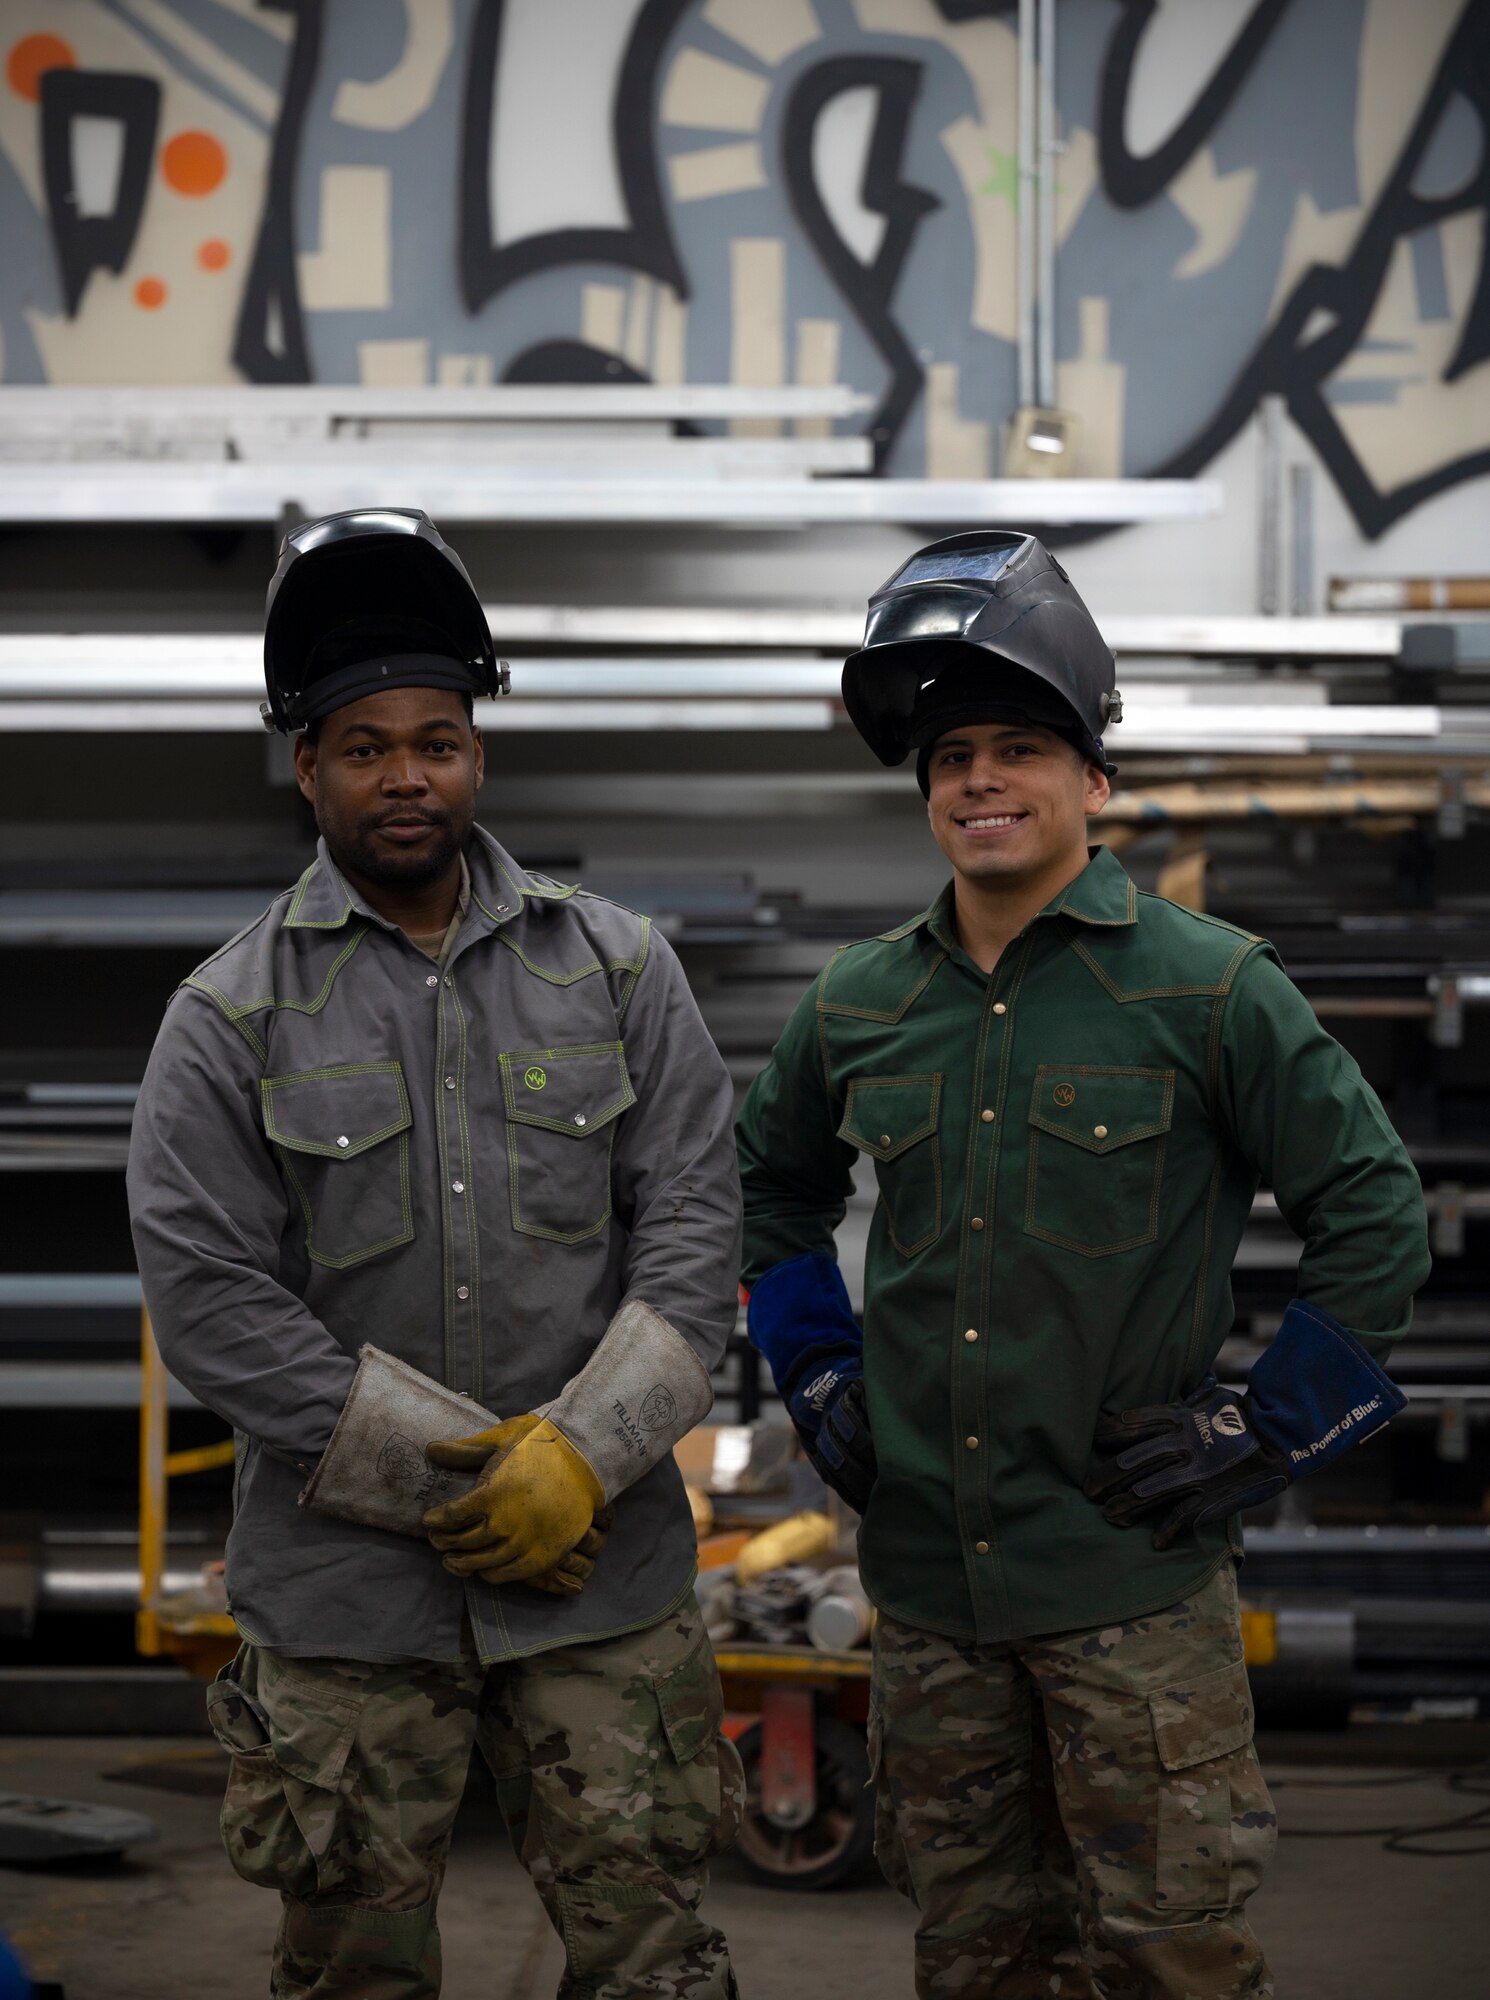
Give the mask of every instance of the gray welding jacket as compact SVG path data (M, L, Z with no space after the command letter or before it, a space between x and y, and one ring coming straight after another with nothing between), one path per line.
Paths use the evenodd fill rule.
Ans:
M169 1370L239 1434L235 1517L226 1555L229 1601L244 1635L285 1654L390 1661L458 1658L463 1605L484 1658L512 1657L652 1623L689 1590L695 1540L681 1478L670 1455L619 1496L611 1538L584 1593L568 1598L453 1579L427 1544L302 1509L297 1498L335 1426L363 1343L372 1343L505 1417L548 1403L584 1365L625 1299L645 1299L713 1368L735 1319L740 1223L728 1077L670 948L639 914L523 870L480 828L468 848L472 893L464 923L440 967L352 893L323 847L299 883L188 978L169 1003L137 1102L127 1184L145 1298Z

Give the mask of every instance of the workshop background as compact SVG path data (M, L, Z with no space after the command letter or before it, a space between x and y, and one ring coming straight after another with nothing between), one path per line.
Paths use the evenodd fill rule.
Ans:
M0 1048L0 1864L38 1822L3 1789L145 1808L165 1831L88 1890L0 1867L0 1920L75 1995L167 1996L154 1891L248 1898L215 1852L172 1875L213 1834L198 1681L224 1644L219 1559L232 1487L223 1426L165 1378L143 1333L122 1186L132 1099L173 986L305 867L314 838L283 743L260 726L262 597L286 526L345 506L422 505L469 564L514 677L511 697L488 709L484 820L525 862L647 910L675 945L741 1092L829 951L923 908L944 878L912 773L881 771L847 724L836 690L869 593L921 542L981 524L1032 528L1057 549L1119 656L1121 778L1098 830L1144 886L1270 936L1325 1023L1358 1056L1414 1154L1430 1203L1436 1266L1393 1367L1410 1403L1392 1429L1248 1521L1249 1655L1273 1774L1350 1764L1349 1832L1467 1818L1448 1844L1471 1853L1490 1717L1490 0L0 0ZM1391 2000L1432 1964L1452 2000L1473 1860L1409 1863L1322 1841L1284 1845L1276 1872L1298 1992ZM770 1486L780 1411L739 1340L721 1371L711 1472L718 1528L739 1535L793 1504ZM1225 1378L1240 1385L1293 1292L1297 1249L1264 1189L1240 1255ZM762 1809L720 1892L762 1927L754 1881L854 1872L852 1795L812 1842ZM234 1899L226 1996L260 1990L272 1919ZM902 1913L865 1889L855 1906L890 1992L905 1990ZM854 1296L875 1186L863 1180L841 1237ZM855 1718L853 1665L813 1680L823 1720ZM1308 1925L1322 1898L1350 1917L1331 1955ZM541 1937L503 1990L544 1991ZM838 1947L812 1979L827 2000L849 1975ZM123 1841L76 1815L76 1841Z

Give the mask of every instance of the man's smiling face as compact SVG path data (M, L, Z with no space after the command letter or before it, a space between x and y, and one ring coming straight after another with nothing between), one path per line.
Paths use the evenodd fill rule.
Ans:
M1071 744L1045 726L986 723L955 727L937 739L928 764L928 815L933 834L958 875L972 882L1013 884L1034 880L1078 856L1085 862L1087 817L1101 809L1109 794L1108 779Z

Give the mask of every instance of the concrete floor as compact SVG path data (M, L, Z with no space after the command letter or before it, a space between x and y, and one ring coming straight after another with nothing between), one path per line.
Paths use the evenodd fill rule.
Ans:
M276 1907L273 1898L238 1882L217 1844L217 1752L179 1739L0 1738L0 1787L138 1809L157 1821L162 1839L119 1862L36 1869L0 1868L0 1922L25 1954L35 1977L61 1981L70 2000L263 2000ZM1281 2000L1478 2000L1487 1990L1481 1918L1490 1871L1485 1854L1433 1860L1385 1853L1377 1838L1290 1838L1251 1909L1274 1966ZM744 2000L907 2000L911 1993L911 1921L907 1910L878 1882L826 1896L797 1896L756 1886L730 1855L717 1864L709 1907L730 1938ZM462 1817L440 1912L446 1951L445 2000L546 2000L555 1990L563 1961L536 1899L512 1859L494 1812L479 1797ZM1295 1830L1421 1824L1462 1815L1481 1801L1452 1792L1439 1774L1383 1786L1386 1769L1288 1767L1273 1771L1284 1825ZM131 1771L158 1772L175 1765L190 1792L128 1781ZM1483 1830L1457 1837L1465 1843L1490 1838Z

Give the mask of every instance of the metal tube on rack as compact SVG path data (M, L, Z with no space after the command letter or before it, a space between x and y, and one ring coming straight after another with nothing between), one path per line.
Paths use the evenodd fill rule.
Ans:
M1261 397L1258 412L1260 438L1258 470L1259 500L1258 535L1258 609L1261 614L1272 617L1280 611L1281 587L1282 442L1283 400L1274 394Z
M1313 469L1308 463L1295 463L1289 469L1290 501L1292 540L1292 612L1295 617L1306 617L1312 615L1315 590L1313 482Z
M1036 401L1047 409L1055 406L1055 161L1058 150L1055 85L1056 63L1055 0L1039 0L1037 117L1036 132Z
M1035 268L1036 94L1036 0L1020 0L1017 63L1017 137L1018 159L1017 191L1018 401L1023 408L1035 401L1036 272Z

